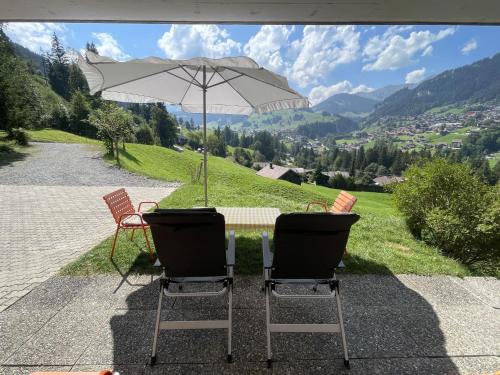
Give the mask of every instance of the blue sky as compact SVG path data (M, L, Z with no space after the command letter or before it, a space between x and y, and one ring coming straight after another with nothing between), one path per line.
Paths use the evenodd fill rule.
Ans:
M500 26L335 26L203 25L133 24L103 24L12 23L7 25L7 34L15 41L38 53L50 47L50 36L56 31L66 46L78 51L82 49L87 41L93 41L101 54L120 60L153 56L183 59L198 56L216 57L246 55L255 59L260 65L286 76L292 87L308 97L315 104L336 93L368 91L391 84L415 83L448 69L464 65L500 52Z

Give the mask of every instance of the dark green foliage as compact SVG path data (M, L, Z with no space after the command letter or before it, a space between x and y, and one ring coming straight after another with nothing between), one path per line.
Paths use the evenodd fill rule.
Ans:
M21 128L13 128L9 129L7 138L11 140L15 141L15 143L21 146L27 146L29 142L29 136L25 129Z
M176 141L177 137L177 128L178 124L174 120L167 111L163 103L158 103L153 106L151 113L151 121L150 123L152 127L156 132L160 140L160 144L165 147L169 147L173 146Z
M301 125L297 129L297 134L304 136L314 139L324 137L330 134L348 133L354 131L358 129L358 124L349 118L338 116L335 120L330 122L317 122Z
M155 144L154 133L149 125L145 124L142 124L135 132L135 136L138 143L151 145Z
M222 131L218 127L213 134L209 134L207 140L207 149L212 155L222 157L227 157L227 148Z
M233 157L234 161L241 165L248 167L252 167L252 157L250 153L244 149L239 147L236 147L233 152Z
M77 91L73 93L70 104L70 118L69 129L72 133L92 138L96 138L97 134L97 128L88 122L88 117L91 113L91 109L90 104L85 95L81 91Z
M10 41L0 27L0 129L7 130L14 128L29 128L36 127L40 120L42 113L42 102L31 72L26 63L15 56L13 47Z
M479 262L498 262L500 253L500 187L489 187L472 175L470 168L463 164L451 163L444 159L439 158L419 165L411 166L405 174L406 181L394 187L394 196L396 204L404 216L411 231L418 237L423 239L430 244L439 247L447 254L462 261L466 264L473 264Z
M323 171L321 164L318 164L313 174L313 179L317 186L318 185L323 186L327 186L329 178L328 177L328 176L322 173Z
M46 55L47 75L51 86L54 91L62 97L69 101L70 97L69 78L70 74L69 67L69 62L64 48L56 34L54 32L52 39L52 47L50 52Z

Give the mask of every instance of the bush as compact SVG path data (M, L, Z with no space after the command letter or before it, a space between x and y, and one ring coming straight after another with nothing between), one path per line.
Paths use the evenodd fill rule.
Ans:
M405 174L406 181L394 186L394 197L397 206L404 216L410 229L415 235L431 245L439 247L445 253L469 265L482 261L495 262L499 261L500 234L500 189L496 187L489 187L473 176L471 170L464 164L450 163L443 159L435 159L419 166L415 165L409 168Z
M21 146L27 146L29 142L29 136L27 132L22 128L13 128L9 130L8 134L8 138L15 141L15 143Z
M135 133L135 136L137 140L137 142L143 144L152 145L155 143L154 134L150 126L144 124L138 128Z

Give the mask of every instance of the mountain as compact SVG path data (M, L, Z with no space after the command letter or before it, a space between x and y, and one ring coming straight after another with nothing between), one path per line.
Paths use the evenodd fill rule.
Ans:
M404 88L409 88L411 89L417 86L416 84L401 84L397 85L388 85L378 89L372 90L374 91L368 92L358 93L357 95L362 97L379 101L382 101L393 94L400 90Z
M322 102L311 108L317 112L327 112L331 114L341 114L345 115L350 114L354 114L358 115L365 114L372 112L378 101L360 96L360 95L344 93L336 94L328 98Z
M500 52L492 57L481 60L469 65L446 71L422 82L415 89L403 88L387 98L376 107L369 120L375 120L384 116L396 116L417 115L435 107L468 103L475 103L496 100L500 100Z
M32 63L34 68L36 72L42 73L43 71L43 60L42 56L38 54L33 52L26 48L16 43L12 42L12 46L14 50L14 53L19 57Z

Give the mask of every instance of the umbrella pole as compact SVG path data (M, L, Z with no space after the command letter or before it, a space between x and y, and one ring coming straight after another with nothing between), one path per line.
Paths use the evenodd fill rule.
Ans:
M204 163L203 161L204 169L204 187L205 207L208 207L208 192L207 177L208 179L207 170L207 140L206 117L206 93L207 89L206 84L206 67L207 66L203 65L203 88L202 86L203 92L203 127L204 149Z

